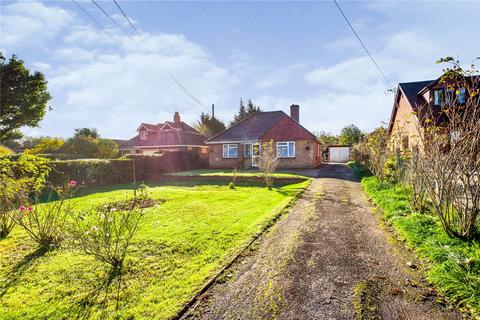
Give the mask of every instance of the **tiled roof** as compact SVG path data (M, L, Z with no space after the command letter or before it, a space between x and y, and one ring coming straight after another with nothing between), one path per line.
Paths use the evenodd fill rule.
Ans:
M280 135L283 137L289 136L293 140L298 140L302 138L307 139L315 139L315 136L282 111L273 111L269 112L259 112L252 115L232 126L224 131L209 139L206 143L235 142L241 142L262 140L262 138L273 139Z
M403 83L399 83L399 86L409 102L412 107L412 108L416 108L417 95L421 90L435 81L436 80L426 80L428 81L409 82Z
M161 147L164 146L200 146L205 145L205 137L199 133L193 128L181 121L177 127L173 122L166 121L173 129L167 127L161 130L165 123L155 125L149 124L141 124L152 131L147 131L147 140L141 140L139 134L119 146L119 150L131 150L135 148Z

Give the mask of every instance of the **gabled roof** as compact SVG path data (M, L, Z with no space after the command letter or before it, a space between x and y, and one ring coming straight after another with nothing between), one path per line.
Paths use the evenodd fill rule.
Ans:
M393 124L397 113L399 100L401 95L403 94L413 110L416 111L417 109L417 96L421 90L435 82L437 80L428 80L424 81L398 83L398 89L396 92L393 106L389 124L388 129L389 133L393 128Z
M177 130L170 130L166 131L151 132L146 140L141 140L139 135L138 135L122 144L119 147L120 150L128 150L146 148L174 146L201 146L205 145L205 137L199 133L189 132Z
M425 81L411 82L399 83L399 88L403 93L407 99L410 104L412 108L416 108L417 95L418 95L420 91L426 87L437 81L438 80L429 80Z
M306 139L316 139L316 137L294 120L282 111L271 111L269 112L257 112L244 119L211 138L206 141L207 144L227 142L242 142L262 140L266 135L276 135L276 132L270 132L270 128L277 132L278 128L273 128L278 124L284 124L285 126L283 134L288 134L288 132L295 131L296 136L303 134L304 137L309 137Z

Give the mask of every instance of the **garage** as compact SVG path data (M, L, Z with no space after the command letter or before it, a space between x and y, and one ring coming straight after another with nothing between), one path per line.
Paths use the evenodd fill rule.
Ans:
M328 158L329 162L338 162L342 163L347 162L350 160L350 152L351 146L348 146L342 145L340 146L328 146Z

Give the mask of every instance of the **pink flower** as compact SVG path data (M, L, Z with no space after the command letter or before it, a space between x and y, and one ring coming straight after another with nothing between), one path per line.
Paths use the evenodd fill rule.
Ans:
M73 187L76 187L77 185L77 181L72 179L71 181L70 179L69 185Z
M29 206L28 209L29 212L32 212L33 211L33 207L31 206Z
M26 210L26 207L23 205L21 205L18 210L23 212L24 211Z

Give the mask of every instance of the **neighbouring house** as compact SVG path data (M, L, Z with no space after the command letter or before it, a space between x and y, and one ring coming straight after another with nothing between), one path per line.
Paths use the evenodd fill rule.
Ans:
M441 82L441 77L435 80L431 80L405 83L399 83L396 93L393 107L388 128L389 140L389 144L391 148L399 151L416 150L421 147L422 136L426 125L429 120L441 125L446 119L441 111L443 106L450 101L454 101L458 104L462 104L466 103L467 95L466 88L451 86L447 88L446 84ZM472 81L472 79L467 78L466 81Z
M120 145L119 149L122 153L151 154L173 151L190 151L198 153L208 159L208 147L205 143L206 137L184 122L180 120L179 112L175 112L173 122L169 121L165 121L164 123L154 124L143 123L138 127L136 136Z
M319 166L322 160L322 146L319 140L299 123L299 105L291 105L290 110L290 117L282 111L260 112L253 114L206 141L210 148L209 153L210 168L257 167L262 153L262 144L273 142L279 162L278 168L311 168Z

